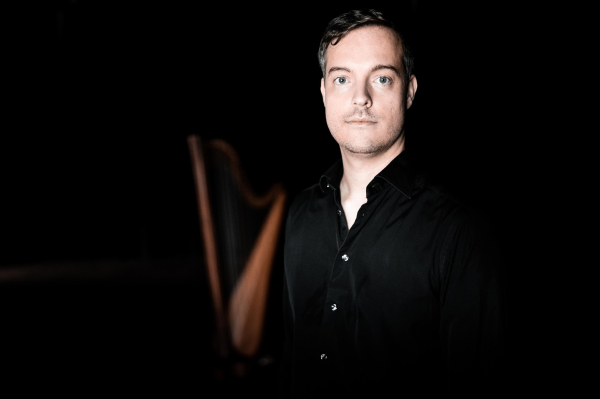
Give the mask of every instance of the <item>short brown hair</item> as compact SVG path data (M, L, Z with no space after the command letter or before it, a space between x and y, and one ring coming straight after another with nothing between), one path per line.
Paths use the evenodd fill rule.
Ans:
M362 10L354 10L344 13L330 21L321 39L318 55L319 62L322 72L324 78L325 76L325 60L327 48L330 44L335 45L347 34L351 31L363 26L381 26L389 28L398 34L402 47L402 62L405 75L405 81L407 81L413 73L414 67L414 59L406 44L403 35L395 27L393 23L383 17L382 13L372 9L364 9Z

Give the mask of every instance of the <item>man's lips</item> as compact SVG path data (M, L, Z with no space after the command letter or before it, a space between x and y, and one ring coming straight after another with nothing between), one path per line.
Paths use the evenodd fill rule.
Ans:
M362 119L354 119L346 121L346 123L357 125L369 125L377 123L378 122L370 120Z

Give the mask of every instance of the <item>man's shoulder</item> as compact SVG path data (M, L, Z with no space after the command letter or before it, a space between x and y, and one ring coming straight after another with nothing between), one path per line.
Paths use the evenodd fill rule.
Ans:
M440 175L425 162L409 151L403 151L400 155L391 162L380 174L381 176L414 202L418 202L424 205L429 205L437 209L441 207L448 207L453 208L466 206L466 202L447 186L443 181L439 179Z
M473 199L468 197L468 195L457 190L448 188L448 186L436 179L426 175L421 175L416 180L415 186L423 192L423 196L425 201L429 202L431 208L440 208L445 210L444 213L450 223L461 230L472 231L474 234L493 231L494 229L488 213L484 208Z
M307 207L311 202L318 201L324 197L323 189L322 191L320 184L317 183L305 188L296 194L291 203L290 208L290 213L298 212Z
M429 201L436 206L441 206L439 205L465 210L470 209L470 205L465 199L465 198L457 194L456 191L451 189L445 184L430 175L420 171L415 178L415 187L418 192Z
M326 194L322 190L319 184L314 184L293 195L288 211L286 223L286 241L293 236L298 236L298 234L314 227L324 220L325 215L324 211L327 206L325 198Z

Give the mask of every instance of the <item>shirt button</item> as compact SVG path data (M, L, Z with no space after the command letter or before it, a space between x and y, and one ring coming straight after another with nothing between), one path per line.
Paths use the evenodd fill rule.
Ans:
M332 311L336 311L337 310L337 306L336 304L332 304L331 307Z
M342 213L340 209L338 209L337 212L338 215L342 215L340 214Z
M322 359L320 360L325 360L327 359L327 355L325 354L321 354L320 358Z
M342 258L344 261L348 261L349 259L349 258L345 253L342 257Z

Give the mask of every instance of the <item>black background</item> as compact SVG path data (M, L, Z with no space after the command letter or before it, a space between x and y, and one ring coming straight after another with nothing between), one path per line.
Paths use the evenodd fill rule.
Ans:
M62 391L113 390L124 383L130 392L188 390L200 393L213 385L210 340L213 323L204 271L195 196L186 138L189 134L225 139L237 149L249 181L259 194L276 182L283 182L290 196L317 181L321 173L339 158L339 149L327 130L319 87L321 75L316 54L320 38L328 21L346 10L368 6L380 10L403 29L416 57L417 94L407 120L407 144L430 173L486 212L497 229L504 251L510 283L509 385L534 391L556 388L555 368L564 368L570 349L557 344L556 316L566 313L542 295L546 276L561 259L561 253L549 253L551 229L543 193L551 183L545 176L561 173L546 161L546 147L558 133L545 91L547 54L541 42L550 32L537 11L509 2L398 2L392 8L384 2L346 3L342 6L286 4L277 6L218 4L207 6L189 2L118 2L83 0L79 1L26 2L6 11L5 80L5 121L1 141L3 242L0 269L5 320L2 330L10 355L4 363L13 373L30 390L41 385ZM273 356L275 363L263 378L262 391L271 394L280 341L279 309L281 265L279 258L273 274L264 352Z

